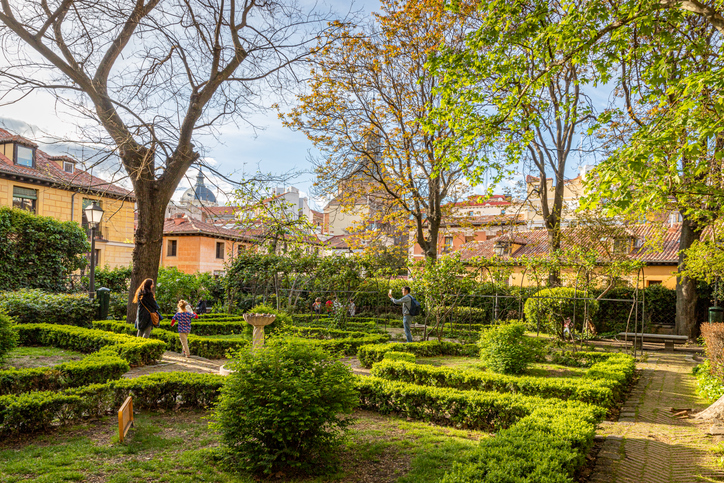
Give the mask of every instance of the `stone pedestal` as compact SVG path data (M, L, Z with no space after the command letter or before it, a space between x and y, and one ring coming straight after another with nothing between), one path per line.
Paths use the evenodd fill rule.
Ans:
M254 327L253 332L253 348L255 349L264 345L264 327L274 322L276 315L268 314L243 314L245 321Z

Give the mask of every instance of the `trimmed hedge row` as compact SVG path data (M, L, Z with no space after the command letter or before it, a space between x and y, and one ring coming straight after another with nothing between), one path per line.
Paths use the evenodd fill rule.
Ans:
M31 392L18 395L0 396L0 434L23 433L47 430L58 424L64 424L116 412L128 395L133 397L134 409L172 409L180 406L199 407L207 407L215 402L225 377L219 375L173 372L154 374L131 379L123 379L56 392L48 391Z
M344 327L348 330L358 331L372 333L386 333L384 329L378 327L374 321L366 322L357 322L347 321ZM311 320L307 321L301 321L295 320L293 327L309 327L328 328L330 325L330 321L326 319L320 319L320 321Z
M440 483L496 483L505 482L528 483L571 483L577 470L585 463L586 456L592 446L596 423L600 418L599 414L586 409L544 407L534 411L511 427L498 432L495 437L483 439L466 463L455 462L451 471L444 476Z
M81 360L69 362L50 367L4 370L0 372L0 395L33 391L55 391L61 389L97 383L103 383L109 380L118 379L130 369L128 362L117 355L112 348L106 347Z
M343 338L362 338L370 336L370 333L366 332L350 331L346 330L332 329L313 327L293 327L292 332L307 338L325 339L330 338L334 339ZM386 340L389 340L389 333L384 332Z
M410 352L420 357L439 356L443 355L456 356L467 356L474 357L478 355L478 347L473 344L461 344L450 342L427 341L423 342L403 343L393 343L361 346L357 352L357 356L361 364L366 368L370 368L373 364L382 360L386 352Z
M454 464L453 469L443 477L443 483L498 483L502 482L555 483L571 482L576 470L585 462L585 458L592 445L596 425L605 415L605 408L576 401L565 401L518 395L429 387L368 377L357 379L362 406L384 413L396 412L411 418L434 421L458 427L497 431L495 437L483 439L468 461Z
M412 364L407 362L384 360L372 366L372 374L380 378L427 386L446 387L462 390L472 390L519 393L525 395L549 398L572 399L609 408L616 402L615 393L609 382L589 379L563 378L552 378L525 376L511 376L480 371ZM616 394L620 394L620 387Z
M360 348L372 345L379 345L389 340L389 334L367 334L363 337L320 340L306 339L299 339L305 343L320 347L332 353L342 353L347 356L351 356L357 354Z
M250 344L250 340L239 338L231 338L227 339L219 338L209 338L193 334L189 334L188 339L189 350L194 355L210 359L224 359L229 350L235 350ZM171 351L180 352L183 350L177 333L169 330L160 330L154 329L151 333L151 340L156 340L163 341L164 345ZM113 333L133 335L137 332L134 326L125 322L111 321L93 321L94 328Z
M510 426L522 418L528 416L537 408L548 407L558 410L571 409L590 412L600 419L605 416L606 409L577 401L565 401L516 394L474 391L463 391L455 389L423 386L373 377L366 377L358 379L357 388L360 393L360 406L385 414L393 412L412 419L436 422L460 428L496 431Z
M115 334L100 330L63 325L43 324L21 324L14 328L18 332L20 345L37 346L51 346L73 350L84 353L96 352L103 348L108 347L107 353L114 353L124 359L132 366L146 365L161 358L167 346L161 341L138 338L123 334Z
M88 298L87 294L63 294L49 293L38 290L21 290L13 292L0 292L0 310L5 310L18 324L39 323L70 325L85 327L89 327L92 319L96 317L98 306L97 300Z
M202 321L194 320L192 323L192 333L199 336L218 335L243 334L245 331L250 333L252 327L242 320L241 322L235 321ZM110 330L106 327L112 327L116 324L122 324L131 329L123 332L131 335L135 335L136 331L134 327L122 320L99 320L92 322L92 327L104 330ZM160 321L159 329L176 332L176 327L171 326L171 317Z

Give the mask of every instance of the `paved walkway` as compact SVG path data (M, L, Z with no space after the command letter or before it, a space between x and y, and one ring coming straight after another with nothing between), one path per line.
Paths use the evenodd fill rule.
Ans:
M165 351L159 363L134 368L123 375L127 378L133 378L154 373L179 371L199 373L210 373L219 374L220 367L228 361L225 359L215 360L211 360L195 356L185 358L182 354L173 352Z
M589 481L593 483L655 483L724 482L724 469L718 468L714 462L715 457L709 450L715 443L713 437L707 433L712 424L694 420L680 410L686 409L697 412L707 407L707 402L695 395L696 380L690 372L695 363L689 354L682 353L646 352L648 360L637 365L642 374L623 407L618 422L603 422L598 434L607 437L598 455L596 465Z

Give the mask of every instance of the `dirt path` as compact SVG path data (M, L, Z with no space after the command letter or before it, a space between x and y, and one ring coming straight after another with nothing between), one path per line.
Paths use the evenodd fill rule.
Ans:
M680 353L647 352L648 360L637 365L642 371L641 377L625 403L618 422L603 422L598 433L607 437L598 455L596 465L589 481L593 483L655 483L724 482L724 470L716 466L710 448L716 443L708 432L711 425L680 416L672 409L689 409L696 412L707 407L707 402L695 395L696 381L690 372L695 363L689 354Z
M211 360L195 356L186 359L182 354L168 351L166 351L158 363L132 369L122 377L133 378L145 375L161 372L172 372L179 371L186 372L219 374L220 367L228 361L225 359Z

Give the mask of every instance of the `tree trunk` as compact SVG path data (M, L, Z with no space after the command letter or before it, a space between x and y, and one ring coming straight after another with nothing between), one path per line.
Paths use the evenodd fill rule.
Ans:
M551 260L558 256L558 252L561 246L561 231L559 222L555 222L555 223L547 227L548 239L549 247L548 254ZM559 287L561 284L560 275L560 271L557 263L550 268L548 276L548 287Z
M677 277L676 294L676 317L675 328L676 334L688 336L690 340L694 340L698 337L699 333L696 315L696 308L698 297L696 286L696 282L687 277ZM685 268L685 254L680 252L689 248L695 240L700 238L702 230L693 222L684 217L681 230L679 249L680 250L678 265L679 272Z
M143 186L148 182L137 181L134 185L137 204L138 219L134 239L135 244L132 256L132 268L130 288L127 310L127 323L135 323L137 306L133 302L134 294L139 285L147 278L152 278L155 284L157 278L161 255L165 214L165 209L170 199L170 195L163 194L157 189L149 189Z

